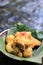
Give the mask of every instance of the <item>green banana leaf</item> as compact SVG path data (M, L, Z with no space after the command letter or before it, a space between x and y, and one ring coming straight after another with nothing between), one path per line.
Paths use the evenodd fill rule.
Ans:
M17 24L13 27L9 29L7 33L1 37L0 38L0 51L7 56L14 59L22 61L27 61L37 63L41 64L42 62L43 50L43 31L38 31L37 33L37 30L30 28L23 24L19 24L21 23ZM18 31L30 31L32 34L32 36L40 40L41 41L41 45L36 49L33 50L33 56L30 58L19 57L13 54L7 52L5 48L5 40L7 35L13 34Z

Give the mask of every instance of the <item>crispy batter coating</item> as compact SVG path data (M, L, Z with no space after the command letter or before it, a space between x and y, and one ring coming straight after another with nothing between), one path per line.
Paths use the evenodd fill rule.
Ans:
M12 52L13 50L12 45L14 42L14 36L12 35L8 35L6 39L7 45L6 44L6 49L8 52Z
M10 43L9 42L6 46L6 50L11 53L12 52L13 52L12 44Z
M32 48L31 47L26 49L25 49L23 53L24 55L24 57L32 57Z
M32 37L31 32L16 32L15 36L16 38L15 37L15 42L16 44L20 44L21 45L25 48L25 46L31 46L29 47L34 48L36 46L40 46L41 42L38 40Z
M33 52L33 48L36 46L40 46L41 44L41 42L33 37L31 34L31 32L27 32L23 31L24 32L16 32L15 35L8 35L6 39L7 45L6 44L6 49L8 52L12 52L17 55L21 57L23 56L26 57L32 57Z
M6 39L6 42L9 43L14 43L14 36L12 35L8 35Z

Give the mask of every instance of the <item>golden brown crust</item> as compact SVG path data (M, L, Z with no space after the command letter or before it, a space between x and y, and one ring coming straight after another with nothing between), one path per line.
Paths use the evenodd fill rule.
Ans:
M32 50L35 46L40 46L41 45L41 42L39 40L36 39L31 35L31 32L25 32L23 31L23 32L16 32L15 35L9 35L7 36L6 41L7 42L6 49L8 52L14 52L14 54L18 55L19 56L21 57L24 56L24 57L31 57L33 53L33 50ZM13 46L12 45L13 45ZM11 46L12 46L12 47Z

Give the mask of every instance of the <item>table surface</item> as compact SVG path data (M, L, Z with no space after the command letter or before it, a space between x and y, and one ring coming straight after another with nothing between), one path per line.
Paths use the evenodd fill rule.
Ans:
M0 51L0 65L6 65L4 64L8 65L12 65L17 64L17 65L21 64L26 65L41 65L39 64L28 62L23 61L23 62L15 60L12 59L6 56L2 53Z

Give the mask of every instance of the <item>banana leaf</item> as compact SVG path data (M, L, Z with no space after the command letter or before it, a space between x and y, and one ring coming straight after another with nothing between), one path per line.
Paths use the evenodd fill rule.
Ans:
M42 60L43 52L43 31L38 31L37 33L37 30L30 28L23 24L16 24L16 25L8 30L6 34L2 34L4 35L1 37L0 38L0 51L7 56L13 59L19 60L22 61L34 62L35 63L42 64ZM41 42L41 44L38 48L33 50L33 56L30 58L19 57L11 53L8 53L5 48L5 40L7 35L13 34L18 31L30 31L32 34L32 36L40 40Z

